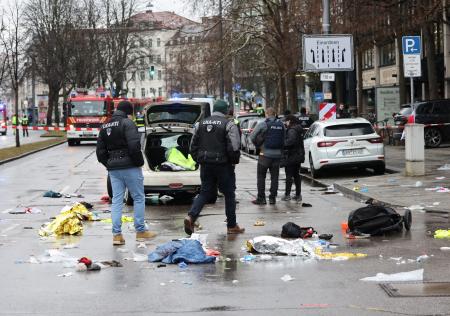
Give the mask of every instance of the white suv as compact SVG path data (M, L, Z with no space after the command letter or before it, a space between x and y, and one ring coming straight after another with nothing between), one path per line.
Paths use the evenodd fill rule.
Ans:
M304 136L305 160L302 166L309 169L313 178L319 176L324 169L334 167L353 167L372 168L376 174L383 174L385 171L385 156L383 140L374 130L370 122L362 118L356 118L352 119L345 119L317 121L311 126Z

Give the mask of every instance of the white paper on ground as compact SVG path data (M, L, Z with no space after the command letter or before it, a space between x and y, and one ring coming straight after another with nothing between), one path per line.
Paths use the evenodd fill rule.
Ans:
M377 273L376 276L370 277L366 277L359 280L363 281L386 282L392 282L413 281L422 281L423 279L423 275L424 269L418 269L420 270L416 270L405 272L403 272L392 274Z

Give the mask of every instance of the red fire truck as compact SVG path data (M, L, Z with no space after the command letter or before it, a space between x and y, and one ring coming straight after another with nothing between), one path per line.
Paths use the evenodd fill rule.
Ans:
M6 105L2 103L0 103L0 132L2 135L6 135L7 133L7 120Z
M79 145L81 141L93 140L97 140L97 139L101 125L106 122L111 116L114 110L114 100L110 97L84 95L74 96L68 99L66 114L67 112L67 137L69 146Z

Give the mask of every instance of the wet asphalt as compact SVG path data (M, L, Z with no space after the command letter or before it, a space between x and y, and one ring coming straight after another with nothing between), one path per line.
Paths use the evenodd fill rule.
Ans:
M349 240L344 238L339 224L346 220L349 212L363 205L338 194L324 195L320 187L313 187L305 181L302 188L304 201L312 204L312 208L303 208L291 202L279 202L274 206L254 206L249 202L256 194L256 161L244 157L237 169L238 223L246 228L246 233L238 236L226 236L223 200L219 199L217 204L205 207L200 222L209 247L218 249L227 260L205 265L189 265L187 269L180 269L176 264L158 268L154 263L126 261L122 259L133 256L133 252L147 254L159 244L185 236L182 226L190 201L179 201L171 205L147 205L146 218L151 230L158 232L158 236L143 248L139 248L127 223L123 227L126 244L121 252L111 245L112 237L108 224L99 222L85 223L83 236L39 239L38 228L56 214L64 205L83 200L92 203L98 215L107 219L109 206L101 202L100 197L105 194L106 170L95 160L95 146L87 144L77 147L69 147L64 144L16 161L0 166L0 252L1 259L0 315L276 315L282 313L286 315L442 315L450 314L450 299L445 297L417 298L390 298L377 284L358 281L362 277L372 276L379 272L394 273L425 268L425 281L450 281L449 264L450 253L438 250L443 246L450 246L450 241L432 239L429 232L439 228L449 228L448 215L442 214L414 213L412 232L373 238L369 240ZM312 226L320 233L334 233L333 243L339 245L333 252L359 252L368 254L367 258L344 261L307 260L297 257L278 256L269 261L240 262L246 254L245 247L246 240L259 235L280 235L282 225L290 220L302 226ZM29 259L30 255L40 256L48 249L61 247L68 243L76 243L78 248L60 249L76 259L84 256L97 260L119 260L124 266L120 268L111 268L96 272L77 272L58 263L31 264L19 262ZM43 198L42 194L49 189L66 193L82 194L85 198L57 199ZM8 210L23 206L33 206L42 209L42 214L8 215ZM431 257L424 262L400 263L404 260L415 259L424 253ZM280 278L288 273L294 281L283 282ZM253 226L256 220L265 220L265 226ZM62 278L57 275L73 272L72 276ZM400 262L389 258L402 256ZM283 175L280 181L280 190L284 185Z

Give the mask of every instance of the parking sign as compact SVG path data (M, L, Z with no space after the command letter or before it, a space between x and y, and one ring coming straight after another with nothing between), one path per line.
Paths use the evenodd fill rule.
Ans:
M403 54L406 55L412 54L416 54L420 55L421 53L421 37L419 36L403 36L402 38L402 42Z

